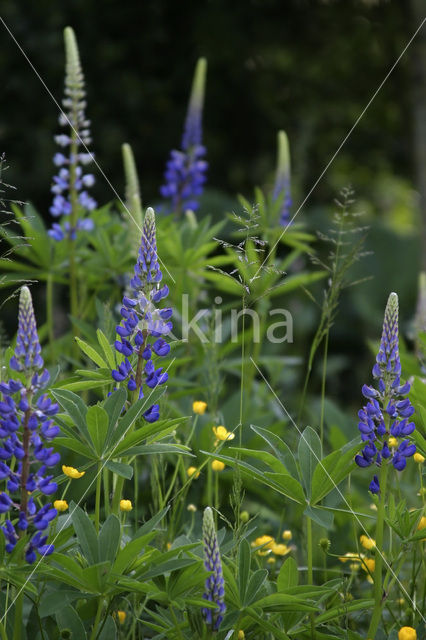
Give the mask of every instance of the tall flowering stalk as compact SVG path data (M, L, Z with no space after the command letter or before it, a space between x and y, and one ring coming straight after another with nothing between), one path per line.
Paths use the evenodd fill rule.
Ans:
M59 433L59 427L52 421L59 408L47 395L38 393L49 383L49 373L44 367L30 292L25 285L20 294L17 342L15 352L10 361L10 367L18 373L17 379L0 382L0 481L5 481L6 487L0 494L0 513L11 514L1 528L6 538L6 551L11 553L20 538L28 533L28 542L25 547L25 560L31 564L36 560L36 550L42 557L53 552L53 545L47 544L47 535L43 533L57 514L57 510L48 503L40 507L31 494L36 490L48 497L56 492L57 486L48 470L58 464L60 457L49 445Z
M280 201L280 216L279 221L281 226L286 227L290 224L290 209L292 204L291 191L290 158L290 154L288 138L284 131L279 131L278 136L278 145L277 164L274 188L273 189L273 201Z
M181 145L181 150L172 150L166 166L165 176L165 184L159 189L162 196L170 200L172 210L177 216L187 210L196 211L199 207L198 199L203 191L208 163L203 159L206 154L206 149L202 143L202 112L204 100L205 82L207 63L206 59L200 58L197 63L194 76Z
M126 382L128 390L134 393L136 398L142 398L144 386L151 389L166 382L169 375L160 367L156 369L152 359L153 355L164 357L170 352L170 346L164 338L172 329L171 317L173 309L167 308L160 309L157 305L170 293L167 285L160 286L162 275L158 261L156 242L156 230L154 209L148 208L145 215L141 243L129 290L123 297L121 312L122 321L116 328L119 339L115 343L115 348L123 358L117 369L111 371L114 381L122 383ZM159 419L159 405L154 404L143 415L148 422L153 422Z
M125 202L127 210L125 213L129 234L130 246L135 258L137 257L139 248L139 241L142 228L142 224L143 218L140 189L136 166L131 146L127 143L122 145L122 153L125 177Z
M407 437L415 430L415 424L409 420L415 411L406 395L410 392L410 383L401 383L401 366L399 354L398 313L398 297L396 293L390 293L385 312L380 346L372 372L376 386L363 385L362 392L368 403L359 412L361 437L365 445L360 455L355 456L356 465L364 468L374 465L379 469L378 475L374 475L369 487L371 492L379 495L376 530L376 555L374 577L374 587L375 605L367 637L374 638L380 620L383 603L382 571L383 561L384 516L387 488L388 472L391 465L398 471L402 471L406 466L406 460L415 453L416 448Z
M75 34L71 27L65 27L64 34L66 59L65 82L65 97L62 102L64 110L59 117L59 124L68 129L68 133L55 136L55 141L64 150L54 155L53 162L58 168L58 173L54 178L51 190L54 195L50 212L52 216L60 221L53 224L49 234L54 240L60 241L67 237L70 244L69 248L70 254L71 312L73 316L77 315L78 303L75 264L75 243L77 232L82 230L89 231L93 229L94 223L86 214L96 208L97 203L89 194L88 190L96 182L93 174L84 172L84 168L93 162L94 155L86 150L91 141L90 122L85 115L86 106L84 80Z
M203 521L203 534L204 564L205 570L212 573L207 578L205 584L205 592L203 596L204 599L217 605L215 609L204 607L202 613L207 624L214 631L218 630L223 618L226 608L224 597L225 593L221 559L214 521L212 509L208 507L204 510Z

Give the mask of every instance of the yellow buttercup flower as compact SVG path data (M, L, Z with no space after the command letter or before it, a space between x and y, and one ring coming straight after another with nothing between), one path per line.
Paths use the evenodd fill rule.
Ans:
M55 500L53 504L54 508L61 512L67 510L68 508L68 503L64 500Z
M415 629L411 627L403 626L398 632L398 640L417 640L417 634Z
M194 414L202 415L204 414L207 408L207 403L202 401L194 401L192 406Z
M244 640L245 638L245 634L243 630L239 630L238 635L238 640Z
M132 510L132 503L130 500L126 499L122 499L121 501L120 499L120 510L123 511L128 512Z
M225 464L222 462L218 460L213 460L211 464L212 470L217 472L221 471L225 468Z
M388 440L388 444L389 446L394 448L398 446L398 441L395 437L391 436Z
M366 549L370 550L375 548L376 544L375 540L365 535L361 535L360 538L361 545Z
M78 479L85 475L85 471L79 472L76 468L68 466L62 465L62 470L65 475L73 479Z
M232 440L235 438L235 434L231 432L228 431L225 426L221 425L213 427L212 428L213 432L218 442L219 441L223 441Z
M282 537L285 541L289 541L292 537L292 533L291 530L284 530L283 534L282 532Z
M363 558L362 567L367 573L373 574L375 569L375 560L372 558Z
M417 530L421 530L425 528L426 528L426 516L422 516L417 527Z
M425 457L419 453L417 452L416 452L413 457L414 461L417 463L421 464L425 461Z
M116 615L120 624L124 624L126 617L126 612L122 610L118 610L116 613Z
M255 539L251 544L252 547L263 547L256 552L260 555L265 555L269 554L272 549L272 547L275 543L274 538L268 535L264 535Z
M272 547L272 552L273 554L282 556L286 555L291 552L291 548L284 544L280 543L275 543L275 541Z
M187 475L190 477L194 476L195 479L199 477L200 476L200 472L198 471L196 467L192 466L187 469Z

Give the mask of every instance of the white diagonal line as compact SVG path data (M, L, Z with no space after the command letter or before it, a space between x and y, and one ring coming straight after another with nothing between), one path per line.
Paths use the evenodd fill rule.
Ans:
M75 134L80 143L85 150L108 185L117 199L124 208L127 213L142 234L143 229L139 225L135 219L111 182L97 161L93 154L88 148L81 138L78 132L74 127L44 80L29 58L20 44L2 17L0 15L0 20L16 45L30 66L52 100L59 110L60 114L65 118L68 124ZM157 259L164 268L174 284L177 283L159 256L157 254Z
M408 42L401 53L393 64L384 78L377 88L364 108L336 150L300 205L299 206L293 216L276 241L253 277L253 279L257 276L285 233L312 194L316 187L322 179L349 138L384 85L402 58L425 23L426 21L426 17L425 17Z
M71 512L68 515L63 525L49 544L54 544L61 532L70 521L75 510L80 504L103 470L106 464L111 458L111 453L104 461L102 465ZM25 581L4 613L0 621L2 623L10 609L24 589L26 585L30 580L45 557L45 555L41 555L39 559ZM174 358L169 364L165 372L167 372L172 365L176 358ZM148 401L155 389L155 386L150 392L150 393L147 399ZM120 438L120 440L117 445L123 440L127 432Z
M298 432L301 438L303 438L309 449L325 473L328 478L332 483L360 527L367 537L370 538L370 536L360 520L333 479L325 468L322 462L310 445L290 414L285 407L267 380L264 375L251 356L250 357L251 361L267 386L280 406L292 423ZM426 622L426 619L413 601L403 585L400 581L385 557L381 550L376 547L374 551L381 556L382 560L393 577L396 581L415 611L417 611L424 622Z

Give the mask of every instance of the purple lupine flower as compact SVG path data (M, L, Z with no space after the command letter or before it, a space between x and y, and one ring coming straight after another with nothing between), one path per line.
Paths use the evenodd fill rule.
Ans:
M213 631L217 631L223 619L226 608L224 597L225 593L221 559L214 522L212 508L206 507L204 511L203 520L203 534L204 564L205 570L212 573L207 578L205 584L205 592L202 597L208 601L217 605L215 609L204 607L202 613L207 624L211 627Z
M161 196L171 201L171 208L178 216L182 211L191 210L196 211L199 207L199 197L203 191L208 164L204 159L207 150L202 144L202 114L207 63L204 58L200 58L197 62L181 145L181 150L172 150L166 166L165 176L165 183L160 189Z
M355 461L359 467L368 467L374 463L378 466L390 459L396 470L401 471L406 467L406 459L415 453L416 447L406 438L414 431L415 425L409 420L415 411L406 395L410 390L410 382L401 383L401 366L399 354L398 315L398 297L396 293L390 293L386 307L381 341L375 364L372 371L373 376L376 382L376 387L364 385L361 392L368 401L358 414L360 421L358 425L361 434L361 438L365 445L360 455L355 456ZM378 479L375 475L369 489L373 493L378 493L380 488Z
M119 383L127 381L128 391L137 392L139 398L143 397L143 384L152 389L166 382L169 375L160 367L156 369L152 359L153 355L164 357L170 352L170 345L163 339L172 329L171 317L173 309L167 308L160 309L157 304L170 293L167 285L160 286L162 275L158 261L156 242L156 230L154 209L148 208L145 215L141 243L133 277L130 281L129 291L124 295L120 312L123 321L116 328L119 339L115 343L116 351L124 357L117 368L111 372L113 379ZM159 418L159 405L153 405L144 413L145 421L154 422Z
M90 130L90 121L86 119L85 112L86 104L85 100L84 77L82 72L76 40L72 29L68 27L64 30L66 57L65 96L62 102L64 109L59 118L59 124L70 128L70 135L63 134L55 136L56 143L65 150L68 146L68 153L58 152L53 157L54 165L59 168L58 174L54 176L51 191L54 195L52 204L49 210L52 216L63 221L54 223L48 233L56 242L65 239L76 240L77 231L83 230L88 231L93 230L94 222L84 214L96 208L97 203L89 194L87 189L94 185L95 179L92 174L83 172L83 167L94 160L94 155L86 152L87 146L91 143Z
M290 160L289 142L286 134L283 130L278 133L278 150L276 174L272 197L274 202L279 201L280 207L280 216L279 221L281 226L286 227L290 224L290 209L292 204L291 191Z
M53 475L46 475L47 469L57 465L61 457L49 445L53 438L59 435L59 428L52 420L59 408L47 395L38 393L49 383L49 374L43 363L30 291L25 285L20 293L17 340L14 354L10 361L10 367L19 373L20 379L0 382L0 481L6 481L6 487L0 494L0 514L16 510L17 524L13 524L11 519L7 519L1 528L6 539L6 551L11 552L24 532L28 532L29 540L25 549L26 562L33 563L36 559L36 551L41 555L47 555L53 551L53 545L46 545L47 537L40 534L49 526L50 521L56 517L57 511L48 503L38 508L30 494L36 490L45 495L51 495L57 491L57 485L53 480Z

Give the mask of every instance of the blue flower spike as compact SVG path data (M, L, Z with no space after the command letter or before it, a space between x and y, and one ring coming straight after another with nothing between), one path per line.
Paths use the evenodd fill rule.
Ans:
M273 191L273 201L280 201L280 215L279 222L281 226L286 227L291 224L290 217L290 209L292 204L291 191L291 179L290 156L290 151L288 137L284 131L278 131L278 145L277 164L274 188Z
M221 559L214 521L212 509L208 507L204 510L203 521L203 538L204 560L204 566L206 570L212 574L207 577L205 584L205 591L203 595L204 599L216 605L216 609L204 607L202 611L206 624L210 626L213 631L217 631L223 619L226 608L224 600L225 590Z
M143 386L152 389L166 382L168 378L167 372L163 372L163 367L155 368L153 356L164 357L170 353L170 345L163 339L172 329L171 317L172 309L158 307L162 299L166 298L169 292L167 285L161 286L162 275L159 264L157 252L155 214L153 208L148 208L145 215L141 242L135 267L129 290L123 297L120 313L123 321L116 328L118 338L115 343L115 350L124 357L116 370L111 371L114 382L127 383L127 388L139 398L144 397ZM152 405L143 415L148 422L155 422L159 417L159 405Z
M54 223L48 233L56 242L65 239L76 240L78 231L91 231L94 227L93 220L85 215L97 207L97 202L88 194L95 181L94 174L84 172L84 168L95 160L93 154L86 150L91 143L90 122L85 115L86 107L84 81L77 44L74 32L71 27L65 27L64 34L66 61L65 86L65 97L62 102L64 112L59 115L59 125L68 128L68 133L55 136L55 141L62 150L54 155L53 161L58 170L57 174L53 179L51 190L53 194L53 201L49 211L58 221Z
M57 486L48 470L60 463L60 455L49 445L60 432L53 419L59 409L58 405L52 402L47 394L38 394L49 382L49 373L44 367L30 291L25 285L20 292L17 338L15 351L10 361L10 368L20 373L20 380L9 379L0 383L0 482L5 481L5 490L0 491L0 513L11 513L1 528L6 540L5 548L8 553L12 552L19 538L26 533L29 539L24 551L26 561L31 564L37 559L36 552L43 556L53 553L53 545L46 544L47 536L42 533L58 513L48 502L40 507L40 500L34 501L31 492L38 491L43 495L49 496L57 491ZM17 519L16 525L11 522Z
M196 66L180 150L172 150L164 174L165 182L160 191L161 195L169 201L173 212L177 216L188 210L195 211L199 208L199 197L203 192L208 164L205 160L206 150L202 143L202 113L204 101L205 83L207 67L207 62L205 58L200 58Z
M372 372L375 382L374 386L363 385L362 392L368 403L357 413L360 421L358 425L362 440L365 444L361 454L354 457L357 465L364 468L373 465L392 464L397 471L401 471L406 467L407 461L416 451L416 447L408 438L415 429L415 423L409 420L414 413L414 409L407 395L410 390L410 382L401 382L401 366L399 354L398 309L398 297L396 293L391 293L387 301L379 350ZM371 492L376 494L380 492L379 480L375 474L369 488Z

